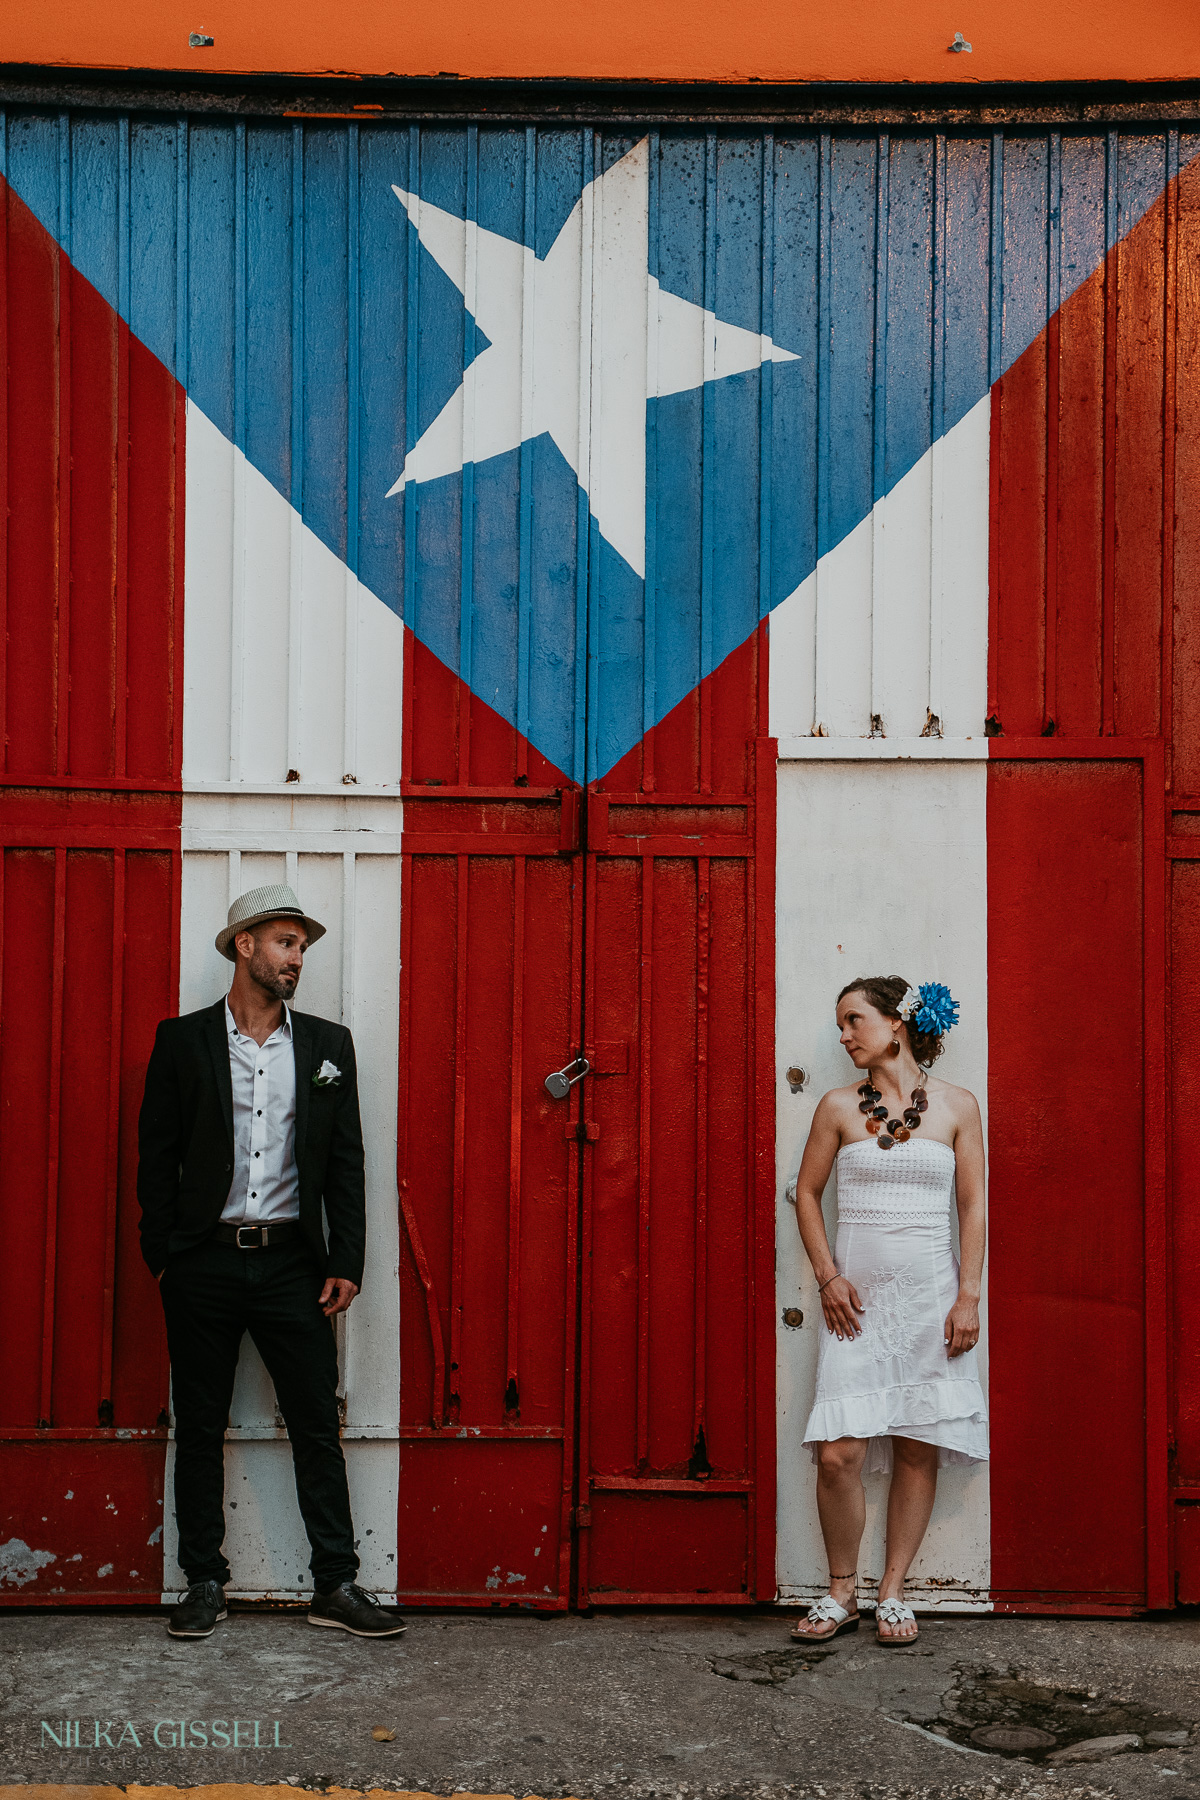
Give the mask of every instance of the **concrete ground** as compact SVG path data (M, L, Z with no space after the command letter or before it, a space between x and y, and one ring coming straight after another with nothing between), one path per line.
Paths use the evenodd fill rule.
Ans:
M241 1610L200 1643L169 1639L160 1613L0 1612L0 1783L127 1787L243 1783L525 1796L711 1796L726 1800L883 1800L887 1796L1128 1796L1130 1800L1189 1800L1200 1794L1200 1618L1100 1622L978 1617L923 1618L919 1644L901 1651L879 1648L868 1623L817 1656L788 1642L795 1611L598 1613L594 1616L413 1614L406 1637L374 1643L308 1627L302 1612ZM1042 1748L1021 1756L987 1753L970 1734L990 1727L1043 1734ZM1133 1746L1086 1761L1038 1760L1087 1739L1117 1736ZM1151 1731L1184 1740L1151 1748ZM186 1721L185 1748L170 1746Z

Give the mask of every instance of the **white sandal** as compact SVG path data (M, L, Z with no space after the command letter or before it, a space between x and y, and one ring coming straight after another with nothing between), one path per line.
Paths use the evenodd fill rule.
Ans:
M806 1618L811 1624L833 1621L833 1630L819 1634L802 1632L797 1626L790 1634L793 1641L817 1644L827 1642L843 1632L857 1631L859 1623L859 1614L857 1610L851 1612L839 1604L830 1593L812 1604Z
M888 1598L878 1603L876 1610L876 1636L879 1643L886 1646L906 1646L916 1642L919 1636L919 1630L905 1636L884 1636L877 1629L880 1621L894 1627L902 1623L915 1622L915 1615L912 1608L905 1603L894 1598Z

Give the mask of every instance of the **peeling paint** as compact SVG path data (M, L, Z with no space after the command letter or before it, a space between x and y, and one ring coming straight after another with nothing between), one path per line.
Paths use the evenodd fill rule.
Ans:
M156 1526L147 1540L147 1546L153 1546L157 1544L161 1541L163 1528L162 1523Z
M509 1571L506 1576L506 1584L511 1585L524 1582L527 1578L521 1573Z
M114 1565L110 1562L100 1566L97 1571L98 1577L106 1577L112 1573Z
M20 1539L13 1537L0 1547L0 1582L21 1587L36 1579L40 1569L58 1560L58 1553L46 1550L34 1550Z

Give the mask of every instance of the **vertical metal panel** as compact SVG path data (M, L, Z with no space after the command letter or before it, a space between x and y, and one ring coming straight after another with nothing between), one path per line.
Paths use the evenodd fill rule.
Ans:
M1171 1007L1173 1082L1175 1100L1171 1145L1174 1194L1172 1260L1175 1369L1173 1428L1176 1502L1193 1508L1200 1499L1200 1335L1196 1331L1197 1295L1200 1291L1200 1216L1188 1198L1196 1192L1200 1174L1194 1133L1187 1128L1196 1085L1188 1024L1200 1002L1200 967L1196 950L1200 944L1200 862L1188 858L1174 863L1171 894ZM1188 1592L1181 1590L1179 1598L1190 1603L1197 1586L1193 1578Z
M1166 185L1166 133L1145 140L1112 133L1099 140L1065 140L1051 166L1062 266L1094 266L999 383L993 403L996 499L993 533L992 655L996 672L988 712L1008 734L1155 736L1160 728L1163 537L1164 408L1168 200L1165 191L1145 212L1139 209L1148 184Z
M145 1544L160 1502L168 1368L152 1283L137 1251L135 1119L139 1085L156 1019L173 1009L171 941L177 930L171 871L178 845L178 802L165 796L131 823L113 822L108 796L97 796L90 831L65 793L42 796L9 792L0 840L3 865L4 951L0 1039L5 1098L0 1114L1 1203L20 1278L0 1356L5 1467L4 1536L50 1554L3 1596L24 1604L109 1602L158 1594L158 1553Z
M160 1518L167 1368L153 1285L137 1251L135 1117L156 1019L174 1010L177 988L181 600L178 551L185 423L177 384L68 258L73 242L109 263L113 289L130 301L129 124L59 118L30 126L49 163L58 242L6 184L0 209L7 376L4 437L22 449L3 463L4 739L0 755L5 969L0 1004L0 1062L8 1082L0 1120L0 1205L14 1245L21 1297L2 1351L5 1539L29 1546L30 1563L7 1579L5 1603L103 1603L158 1593L158 1552L146 1543ZM117 227L106 242L79 191L104 195Z
M175 646L180 610L175 579L175 469L182 461L182 435L172 379L62 254L9 186L4 200L5 290L9 348L8 417L19 420L22 455L8 463L7 587L22 596L19 608L9 601L4 772L9 780L93 786L171 787L177 783L179 708ZM138 689L138 706L126 704L131 682Z
M476 799L459 792L414 795L406 801L400 1045L399 1183L405 1245L402 1257L399 1592L417 1603L567 1605L570 1562L570 1505L574 1476L576 1246L573 1125L543 1088L544 1075L570 1061L578 1036L582 902L574 857L562 855L562 804L556 791L484 789Z
M1171 341L1175 362L1172 396L1175 402L1175 427L1172 439L1174 478L1168 534L1173 559L1172 611L1173 615L1172 774L1176 792L1200 797L1200 632L1196 628L1195 596L1200 590L1200 511L1186 500L1200 489L1200 330L1195 322L1200 313L1200 160L1184 165L1187 141L1181 132L1178 154L1180 165L1175 263L1176 303Z
M584 1085L583 1293L579 1499L588 1519L579 1547L579 1593L589 1605L655 1601L727 1603L772 1595L774 1417L758 1404L771 1362L772 1256L763 1253L770 1239L774 1121L759 1092L769 1075L771 1032L762 1030L760 982L774 995L773 934L758 909L773 905L773 789L753 751L765 705L765 634L758 635L588 794L585 1054L598 1072Z
M1164 594L1172 612L1164 702L1170 709L1171 812L1168 819L1171 884L1170 917L1170 1039L1171 1311L1173 1347L1171 1433L1174 1449L1170 1471L1178 1602L1192 1604L1200 1592L1200 1366L1196 1315L1197 1275L1200 1252L1194 1196L1197 1191L1196 1144L1188 1125L1195 1089L1195 1061L1188 1038L1198 995L1196 958L1198 814L1200 810L1200 721L1197 674L1200 513L1196 507L1200 346L1198 264L1200 245L1200 163L1183 167L1167 218L1168 242L1166 476L1164 498ZM1188 141L1183 134L1170 151L1183 165Z
M992 1384L993 1588L999 1601L1046 1605L1053 1595L1079 1606L1135 1607L1146 1603L1145 1325L1143 1048L1143 807L1158 797L1144 793L1140 761L1040 759L989 764L988 841L1006 848L989 866L988 973L994 995L989 1048L990 1111L1006 1123L991 1141L990 1313ZM1056 1125L1064 1066L1081 1034L1088 1041L1101 1086L1124 1097L1096 1135L1064 1135ZM1080 1438L1104 1441L1105 1477L1084 1532L1064 1518L1059 1498ZM1046 1408L1073 1420L1072 1434L1053 1439L1037 1433ZM1058 1025L1044 997L1071 993L1071 1006ZM1109 946L1102 991L1093 982L1097 944ZM1031 1034L1019 1023L1037 1016L1042 1026ZM1042 1349L1052 1335L1056 1350L1049 1364Z
M1049 162L1052 270L1091 265L1095 271L1068 293L1042 333L1001 379L993 400L992 728L1038 740L1047 754L1070 758L1073 745L1111 745L1122 755L1145 745L1144 908L1146 1130L1139 1168L1124 1173L1127 1211L1143 1210L1144 1565L1139 1580L1108 1570L1113 1593L1124 1585L1127 1604L1166 1605L1172 1596L1168 1535L1171 1481L1180 1505L1189 1500L1188 1477L1170 1472L1166 1446L1171 1332L1185 1331L1186 1305L1171 1322L1166 1287L1168 1224L1162 1144L1162 993L1164 978L1164 808L1157 788L1165 705L1174 694L1169 745L1176 856L1186 860L1192 813L1193 722L1180 669L1189 667L1190 605L1179 568L1195 511L1186 488L1187 380L1196 299L1185 273L1197 141L1191 134L1107 134L1101 139L1063 139ZM1030 1544L1028 1485L1009 1493L1001 1468L996 1487L998 1586L1029 1590L1017 1574L1016 1543ZM1132 966L1132 943L1098 922L1096 929L1122 979ZM1185 1349L1175 1350L1175 1405L1186 1413L1189 1373ZM1176 1148L1173 1187L1176 1220L1187 1179L1186 1156ZM1080 1605L1104 1598L1081 1566L1074 1579ZM1064 1294L1084 1296L1086 1278L1063 1262ZM1185 994L1188 980L1176 911L1174 954ZM1127 869L1117 889L1132 906L1139 883ZM1186 1080L1175 1045L1172 1081ZM1108 1568L1097 1541L1090 1568ZM992 1260L993 1283L999 1284L1003 1264ZM1094 1376L1079 1373L1080 1396Z

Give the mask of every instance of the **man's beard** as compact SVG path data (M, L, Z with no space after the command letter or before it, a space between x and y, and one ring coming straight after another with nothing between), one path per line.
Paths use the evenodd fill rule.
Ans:
M294 980L274 972L263 954L256 951L249 961L249 972L253 980L262 988L276 998L286 1002L291 999L298 984L298 977Z

